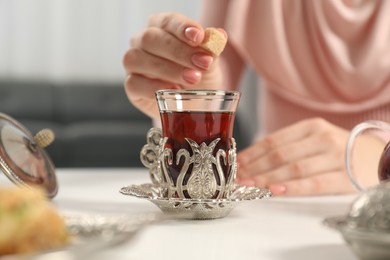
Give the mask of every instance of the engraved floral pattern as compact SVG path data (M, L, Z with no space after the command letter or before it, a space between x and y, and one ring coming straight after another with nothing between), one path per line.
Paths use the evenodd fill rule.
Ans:
M204 199L208 199L213 197L217 189L217 182L214 176L214 173L212 165L217 163L217 159L213 156L213 152L217 143L219 142L220 138L218 138L213 141L207 146L204 142L199 145L191 139L187 138L185 139L190 145L193 152L193 155L190 161L193 163L193 170L188 182L187 185L188 192L191 198Z
M215 139L208 145L203 142L199 144L189 138L184 138L190 146L191 151L183 148L178 151L175 156L170 148L166 147L167 138L162 136L161 129L155 128L151 128L147 135L147 144L142 148L140 156L143 165L149 169L149 173L153 184L158 185L162 188L166 197L171 198L210 199L214 199L229 198L234 187L234 181L237 169L236 162L236 147L234 138L231 138L231 147L227 151L220 149L215 151L220 138ZM182 165L177 180L173 180L169 172L170 165L174 164L179 165L181 161ZM227 166L227 173L224 174L221 163ZM228 175L228 179L224 178Z

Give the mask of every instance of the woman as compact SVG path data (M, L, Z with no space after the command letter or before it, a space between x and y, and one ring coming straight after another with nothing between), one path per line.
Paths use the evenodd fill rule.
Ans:
M252 145L238 154L238 181L247 185L268 186L275 195L310 195L347 193L354 191L345 172L344 151L349 132L354 125L368 119L390 121L390 19L390 1L362 0L326 0L322 1L300 0L272 0L267 1L235 0L212 0L204 3L204 17L202 25L182 15L169 13L157 14L150 18L148 26L142 34L132 39L131 47L124 56L124 66L128 74L125 84L127 94L131 102L146 114L155 119L159 117L153 93L159 89L199 88L236 90L244 66L250 65L262 79L263 85L259 102L261 114L259 120L261 127L261 138ZM356 173L365 185L372 185L376 180L376 170L381 144L373 139L365 138L358 144L355 166ZM198 47L204 36L204 28L209 26L223 28L229 37L228 45L220 57L215 57Z

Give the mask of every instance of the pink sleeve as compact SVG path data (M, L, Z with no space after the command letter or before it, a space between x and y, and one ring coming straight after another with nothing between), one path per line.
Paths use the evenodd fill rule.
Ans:
M244 66L244 62L242 58L229 40L223 52L220 57L220 60L223 78L223 84L220 89L233 90L237 90L239 86L239 82L243 71ZM204 27L213 27L222 28L226 30L229 36L229 31L226 25L226 16L228 12L229 6L229 0L203 0L202 7L202 23Z

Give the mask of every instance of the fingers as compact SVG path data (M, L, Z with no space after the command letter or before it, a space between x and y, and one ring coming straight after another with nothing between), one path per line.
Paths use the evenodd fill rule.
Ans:
M157 27L162 29L168 32L174 36L178 39L192 46L198 46L202 41L204 37L204 33L203 28L200 24L195 21L180 14L176 13L160 13L149 18L148 27Z
M172 35L161 29L155 27L151 27L146 30L141 36L132 39L132 47L139 48L148 53L153 55L176 63L182 65L182 66L199 70L206 70L210 67L214 60L213 56L207 53L201 48L196 48L188 46Z
M156 105L151 104L155 101L154 92L160 89L175 88L212 88L221 84L220 71L216 57L199 47L204 37L204 31L202 26L196 22L182 15L173 13L156 14L149 19L148 26L143 33L131 39L131 47L124 56L123 60L123 64L128 76L125 84L126 88L126 92L131 102L143 112L156 118Z
M158 78L164 81L169 81L176 84L180 84L185 85L198 83L201 79L201 73L195 69L187 68L183 67L176 63L169 61L157 56L152 55L140 49L131 49L125 54L123 63L125 68L128 73L141 74L151 78Z
M272 148L269 152L261 156L257 157L252 156L252 161L248 161L247 163L243 163L240 159L239 164L240 172L239 174L241 178L250 178L254 176L258 176L271 171L275 170L283 166L285 167L292 167L288 165L298 161L304 158L308 158L321 153L325 150L326 144L323 143L320 136L316 135L312 135L298 142L289 143L280 147L276 146ZM256 144L254 148L261 148L261 144ZM243 154L238 154L241 156Z
M287 182L275 184L271 184L269 188L274 195L295 196L321 195L330 194L343 194L352 193L356 191L352 186L347 177L345 171L333 171L322 174L314 175L310 177L302 179L292 180Z
M298 123L294 125L281 130L265 138L246 150L238 154L237 158L238 164L238 182L245 185L255 185L261 187L269 187L275 194L298 195L341 193L354 191L345 172L344 157L345 143L348 137L348 132L323 120L315 119L310 119ZM331 180L336 182L332 184Z
M304 120L275 132L269 135L257 142L255 146L252 146L244 150L239 154L237 159L240 163L245 164L253 160L258 157L262 156L272 150L278 147L284 146L293 142L296 142L306 137L311 134L314 129L320 128L323 123L321 119L312 119L308 120Z
M145 77L141 75L135 74L131 74L126 78L125 83L125 90L129 100L139 109L145 113L152 118L159 119L159 111L157 107L157 104L154 99L155 95L155 91L162 89L175 89L179 88L177 85L167 82L162 81L158 79L153 79ZM149 99L145 99L146 96L151 98Z
M340 171L344 170L343 157L337 156L333 154L329 154L321 155L323 154L310 157L306 158L292 162L276 169L265 173L253 176L253 181L256 186L263 187L267 186L273 183L277 183L290 180L307 178L314 175L334 171Z

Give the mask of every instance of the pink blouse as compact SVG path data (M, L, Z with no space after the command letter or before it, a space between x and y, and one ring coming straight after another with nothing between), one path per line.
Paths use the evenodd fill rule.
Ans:
M270 132L305 118L321 117L337 125L349 129L363 120L374 119L390 122L390 1L372 0L213 0L204 2L204 17L205 26L215 26L225 28L229 36L229 43L222 57L226 75L225 88L235 89L238 84L238 79L244 64L249 64L261 78L262 84L259 103L261 117L259 122L263 133Z

